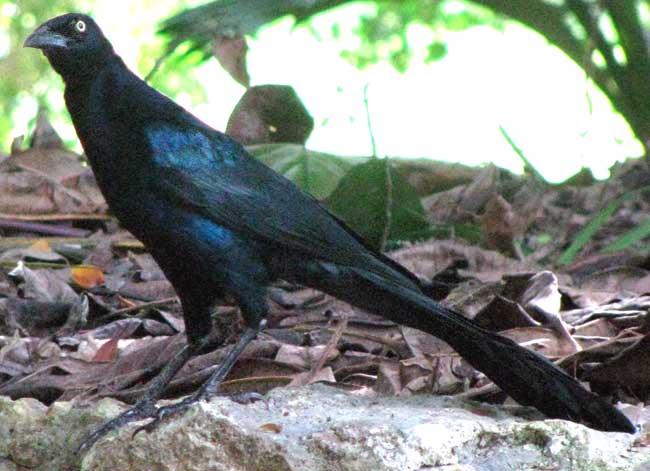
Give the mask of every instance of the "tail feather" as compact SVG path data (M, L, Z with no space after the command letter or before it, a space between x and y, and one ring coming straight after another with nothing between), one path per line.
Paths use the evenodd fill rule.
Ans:
M635 428L626 416L602 398L586 390L580 383L542 356L521 346L509 339L484 329L465 317L440 305L409 286L392 281L373 273L353 268L330 265L317 273L311 268L309 274L302 279L308 278L311 285L365 310L380 315L397 323L421 330L440 338L448 343L467 361L482 372L520 404L533 406L549 417L569 420L581 423L598 430L634 433Z

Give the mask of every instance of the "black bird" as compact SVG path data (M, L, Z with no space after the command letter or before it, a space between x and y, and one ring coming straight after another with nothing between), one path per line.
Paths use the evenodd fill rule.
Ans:
M635 428L623 414L541 356L497 334L478 327L475 323L431 300L422 293L417 277L395 262L370 248L361 238L314 199L249 155L239 143L211 128L129 71L91 17L81 14L68 14L48 20L29 36L23 45L40 49L65 82L65 103L104 197L120 222L146 245L174 287L182 303L188 345L162 371L136 405L89 436L81 446L88 447L104 434L133 420L152 417L148 430L164 416L186 409L189 404L210 398L245 346L263 329L267 312L267 287L273 280L282 279L319 289L351 304L399 323L433 334L449 343L457 352L520 403L534 406L550 417L576 421L600 430L634 432ZM155 405L165 386L188 358L201 349L211 328L210 310L216 298L229 294L240 306L247 329L219 369L196 393L173 405L159 408Z

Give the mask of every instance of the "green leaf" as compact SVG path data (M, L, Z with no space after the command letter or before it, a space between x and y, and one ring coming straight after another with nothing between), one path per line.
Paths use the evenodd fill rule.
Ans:
M448 51L447 46L444 42L436 41L430 44L427 49L427 53L426 62L430 62L440 60L445 57Z
M360 158L348 158L310 151L297 144L264 144L246 147L247 149L261 161L299 186L303 190L308 192L318 199L324 199L334 190L343 176L356 164L366 159Z
M388 241L411 240L418 238L429 226L421 203L414 189L392 165L388 159L372 159L367 162L354 167L341 180L337 188L327 200L329 208L353 228L373 246L382 250Z
M563 265L571 263L580 250L592 239L595 234L611 217L620 207L623 203L637 196L642 191L646 190L646 188L641 188L624 194L610 203L597 214L582 231L578 234L573 242L558 259L558 264Z
M620 251L625 249L649 236L650 236L650 221L645 221L645 222L622 235L614 241L606 246L600 251L603 253L608 253Z

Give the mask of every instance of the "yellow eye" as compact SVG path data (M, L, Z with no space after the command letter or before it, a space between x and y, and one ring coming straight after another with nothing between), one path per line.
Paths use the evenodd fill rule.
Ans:
M86 24L84 21L80 20L79 20L75 23L75 27L77 31L82 33L86 31Z

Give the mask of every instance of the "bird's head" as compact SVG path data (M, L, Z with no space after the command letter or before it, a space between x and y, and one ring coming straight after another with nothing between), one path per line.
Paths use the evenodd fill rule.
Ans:
M29 47L41 49L55 70L66 79L72 79L95 75L97 71L113 55L113 48L93 19L86 15L71 13L53 18L42 24L25 40L24 47Z

